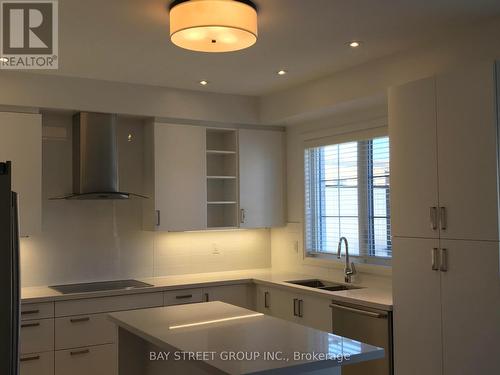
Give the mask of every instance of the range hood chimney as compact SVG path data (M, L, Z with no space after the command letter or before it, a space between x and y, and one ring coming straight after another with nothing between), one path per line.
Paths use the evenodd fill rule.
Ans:
M63 198L78 200L94 200L127 199L131 196L145 197L135 194L119 191L118 160L116 130L117 115L110 114L82 112L73 116L73 194Z

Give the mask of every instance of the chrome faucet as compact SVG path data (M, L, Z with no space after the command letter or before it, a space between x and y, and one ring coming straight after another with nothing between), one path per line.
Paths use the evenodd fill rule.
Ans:
M346 237L340 237L338 245L337 258L341 260L341 254L342 242L345 242L345 256L346 254L344 272L345 278L345 282L350 284L352 276L356 273L356 270L353 262L350 263L349 260L348 241Z

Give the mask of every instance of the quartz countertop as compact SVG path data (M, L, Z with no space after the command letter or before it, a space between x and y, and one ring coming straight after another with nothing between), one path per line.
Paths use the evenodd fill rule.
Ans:
M167 352L181 353L214 353L201 360L210 366L229 374L239 374L262 373L279 369L300 373L337 367L347 364L383 358L385 350L364 343L310 328L221 302L215 301L195 305L182 305L114 313L108 316L121 328ZM227 360L227 353L247 353L249 360ZM266 353L281 353L279 359L266 357ZM311 355L315 353L321 356L316 358L299 357L300 353Z
M334 301L350 303L362 306L381 309L387 311L392 310L392 292L390 286L382 285L374 285L367 281L359 284L355 283L351 284L360 288L342 291L327 291L286 283L291 280L302 280L318 278L329 281L342 283L342 281L334 278L327 278L298 273L278 271L270 269L256 269L252 270L245 270L221 272L190 274L138 279L154 286L127 290L119 290L69 294L62 294L46 286L21 288L22 303L33 303L48 302L119 295L161 291L192 288L205 287L243 283L251 283L268 285L274 287L289 289L301 293L319 295L330 298Z

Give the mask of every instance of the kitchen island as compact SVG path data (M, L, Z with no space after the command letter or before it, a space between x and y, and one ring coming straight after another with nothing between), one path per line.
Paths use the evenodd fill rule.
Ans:
M119 327L119 375L153 375L169 373L205 374L340 374L342 366L360 362L383 358L384 350L367 344L307 327L221 302L210 302L113 313L108 316Z

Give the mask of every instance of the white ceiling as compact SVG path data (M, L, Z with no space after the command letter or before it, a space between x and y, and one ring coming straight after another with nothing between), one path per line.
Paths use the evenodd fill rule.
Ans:
M52 74L208 91L254 95L260 95L287 87L425 43L437 34L453 28L478 22L500 14L500 0L255 0L259 7L259 39L256 45L246 50L231 53L209 54L184 51L169 42L167 0L60 0L60 69ZM365 42L361 49L353 50L345 46L345 41L359 39ZM282 78L274 73L283 67L290 73ZM210 80L210 85L202 87L197 83L202 79Z

